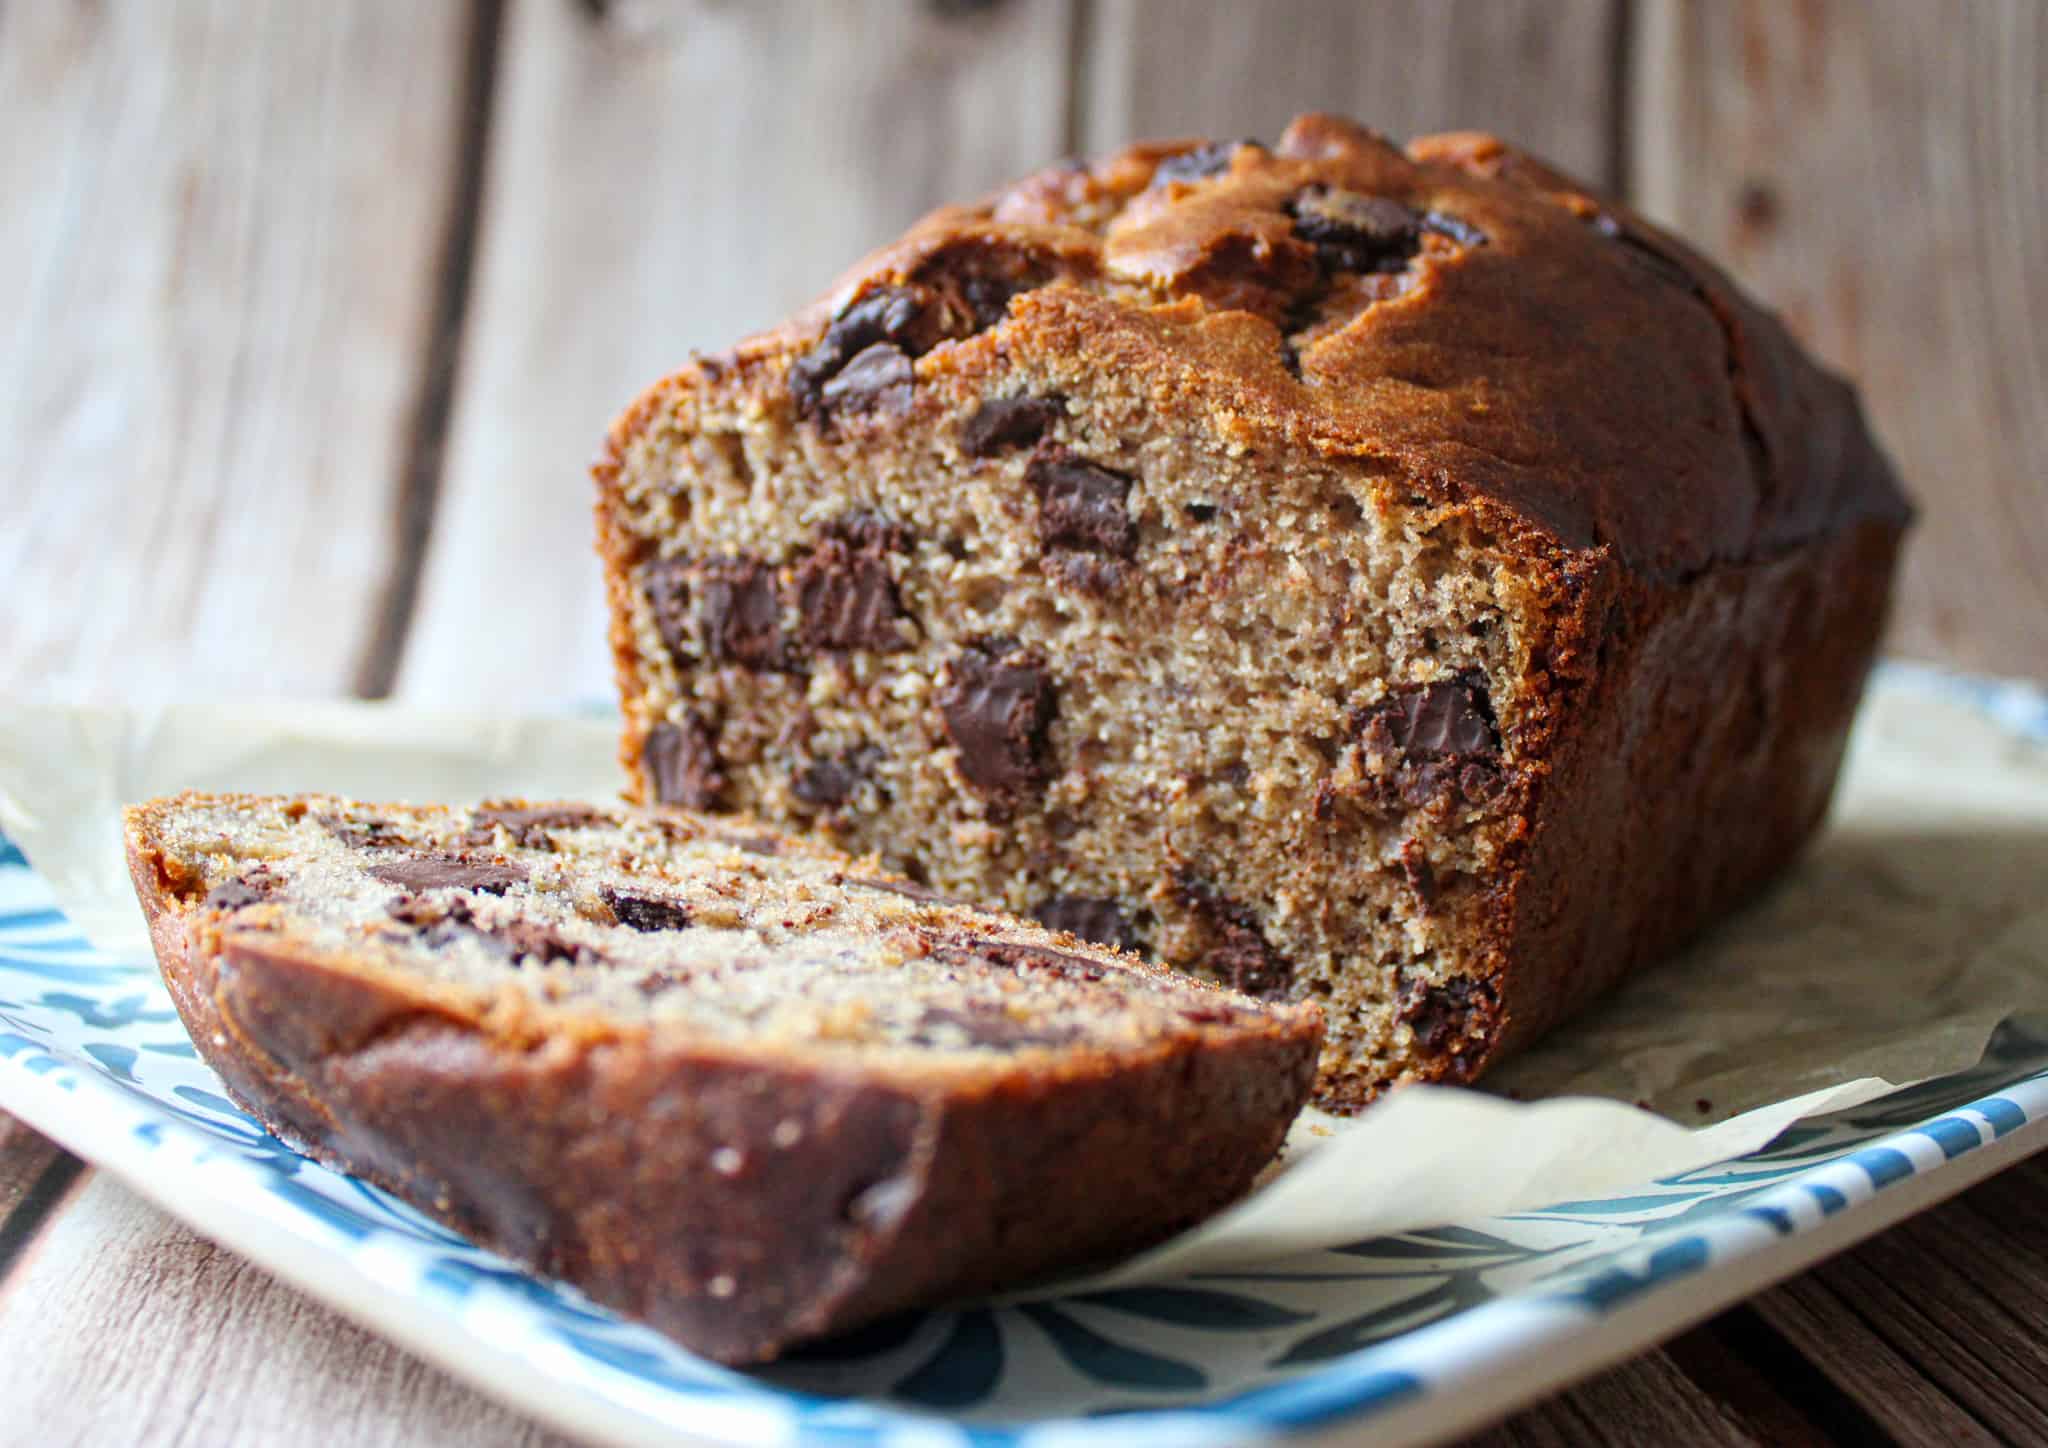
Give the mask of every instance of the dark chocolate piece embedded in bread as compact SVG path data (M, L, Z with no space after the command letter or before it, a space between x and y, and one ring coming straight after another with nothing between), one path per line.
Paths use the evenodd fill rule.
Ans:
M1732 907L1786 865L1821 817L1883 617L1907 509L1846 385L1813 363L1714 267L1631 212L1490 137L1452 134L1398 146L1348 123L1311 115L1277 142L1155 146L1045 171L976 204L936 212L785 326L658 383L616 423L596 475L629 769L641 796L713 805L820 830L942 890L1093 929L1172 964L1330 1011L1318 1094L1341 1109L1404 1079L1464 1081ZM736 654L707 595L674 606L662 579L738 561L774 595L774 668ZM819 631L808 598L847 566L837 536L856 517L890 538L868 554L863 597L888 600L886 632Z
M237 1099L297 1148L384 1186L450 1226L720 1360L749 1363L903 1307L1000 1288L1141 1248L1192 1224L1241 1194L1278 1148L1312 1081L1320 1022L1311 1008L1267 1006L1025 921L949 903L822 848L690 815L513 801L470 810L365 805L335 798L182 795L128 812L128 858L168 986L194 1041Z

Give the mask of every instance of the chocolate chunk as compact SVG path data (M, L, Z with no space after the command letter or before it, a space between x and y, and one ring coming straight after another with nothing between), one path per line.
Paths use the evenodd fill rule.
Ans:
M908 528L873 510L857 509L843 513L825 526L826 537L838 539L855 550L877 553L907 553L911 551L912 535Z
M1011 1016L996 1003L970 1002L960 1008L927 1007L920 1014L911 1039L920 1044L938 1044L943 1038L935 1028L952 1027L965 1035L970 1045L1007 1049L1070 1044L1081 1036L1079 1027L1024 1021Z
M795 573L800 638L806 649L893 651L909 646L895 625L905 617L889 564L878 548L856 546L839 537L827 537L802 560Z
M277 884L276 878L260 868L242 877L226 881L212 888L202 900L202 907L225 912L232 912L265 900Z
M954 285L972 320L974 331L984 331L1006 320L1011 301L1014 297L1041 284L1041 277L1017 275L990 268L973 268L962 271L954 280Z
M1057 400L1026 396L986 399L962 427L959 444L966 455L978 459L1038 443L1050 427L1064 416L1064 409Z
M859 777L839 761L827 759L812 762L796 773L791 785L791 791L797 799L820 808L835 809L844 804L851 795Z
M1228 169L1235 154L1241 146L1259 144L1252 141L1209 142L1161 161L1153 172L1149 185L1155 188L1173 182L1188 183L1220 174Z
M1469 669L1448 679L1395 691L1371 708L1368 726L1383 725L1394 748L1409 759L1436 759L1499 754L1500 742L1483 673Z
M694 655L689 628L689 565L683 558L669 558L655 561L645 571L646 592L658 633L673 658L680 666Z
M1392 771L1380 779L1381 803L1389 807L1396 801L1418 809L1436 800L1462 798L1476 804L1488 799L1499 788L1501 744L1483 674L1469 669L1449 679L1398 690L1366 710L1360 718L1360 733L1368 753L1391 761Z
M1064 979L1100 981L1110 973L1110 967L1083 956L1048 947L967 935L957 946L942 946L932 951L932 958L947 963L989 963L1024 974L1035 972L1048 973Z
M1404 995L1400 1019L1411 1026L1415 1043L1425 1052L1436 1053L1456 1044L1485 1046L1498 1005L1492 988L1483 981L1461 976L1451 978L1440 985L1410 984Z
M928 257L915 274L915 280L933 299L933 309L944 337L958 337L989 329L1005 321L1012 297L1046 284L1054 274L1048 261L1006 240L981 236L958 243Z
M792 791L801 801L825 808L836 808L844 804L859 784L869 778L873 765L882 757L880 749L866 744L840 758L816 760L798 772L792 783Z
M485 932L515 964L530 960L543 964L559 960L582 964L594 963L603 960L601 953L590 947L570 940L552 926L538 921L519 920L495 927Z
M502 943L492 938L476 918L467 901L459 897L439 901L417 895L406 895L387 905L387 913L396 921L419 931L419 943L430 949L443 948L462 938L476 941L500 957L509 958L509 952Z
M1071 550L1055 550L1046 555L1045 573L1069 591L1104 596L1114 594L1127 582L1134 565L1124 560Z
M393 903L388 909L394 920L421 928L420 943L430 948L442 948L465 938L514 966L530 961L545 964L559 959L579 964L601 963L606 957L593 947L571 941L552 926L539 921L519 920L493 926L480 923L465 901L454 900L444 911L430 902L411 897Z
M1140 942L1139 936L1117 903L1111 899L1072 895L1057 895L1044 900L1033 909L1032 916L1049 928L1066 931L1087 940L1125 950L1136 950Z
M525 881L530 877L524 867L512 862L492 862L439 853L423 853L372 867L368 872L373 878L415 892L439 889L466 889L501 896L511 885Z
M1292 965L1278 954L1248 920L1233 917L1217 922L1218 942L1204 958L1203 967L1245 994L1263 998L1284 997L1292 983Z
M875 412L896 417L908 413L913 400L914 370L911 358L891 342L877 342L862 350L822 386L820 397L822 407L837 414Z
M1390 198L1363 194L1317 184L1303 189L1290 204L1296 235L1315 246L1319 259L1330 269L1357 272L1395 272L1404 268L1420 247L1423 219L1414 210Z
M1011 245L978 239L927 257L909 285L873 287L852 301L834 318L819 341L791 367L788 385L800 417L828 418L839 412L861 410L903 411L914 397L914 360L944 340L961 338L1002 322L1012 297L1050 279L1049 264Z
M781 604L775 570L760 559L743 556L713 561L704 567L701 578L703 635L707 657L714 662L732 662L753 670L773 670L785 667L785 652L780 626Z
M690 925L690 910L684 902L660 896L631 893L605 885L600 891L600 896L611 909L617 923L642 932L678 930Z
M726 782L719 760L714 731L700 715L691 712L680 725L666 722L654 726L643 744L643 765L658 802L700 809L713 809Z
M474 923L473 915L466 901L457 898L443 902L437 902L424 896L408 894L392 900L386 907L388 915L397 922L416 928L424 928L451 922L461 925L470 925Z
M558 804L527 808L486 805L478 806L472 813L472 828L467 838L474 844L488 844L494 836L494 827L502 826L519 846L544 850L552 846L548 831L594 827L610 823L609 817L593 807L575 804Z
M1183 511L1190 520L1198 524L1206 524L1214 519L1218 511L1216 505L1197 503L1183 504Z
M1471 805L1483 804L1497 792L1501 782L1498 768L1490 762L1481 760L1445 760L1406 765L1399 769L1395 780L1396 792L1401 803L1420 810L1439 800L1463 800Z
M1205 926L1212 941L1198 968L1244 993L1264 998L1285 996L1293 983L1293 966L1265 940L1251 911L1202 881L1186 877L1175 878L1175 897Z
M818 343L792 366L788 384L800 416L827 414L834 400L827 397L827 385L858 357L877 344L888 343L906 360L922 354L943 337L931 294L923 288L884 286L867 291L843 308ZM895 364L875 361L869 367L891 367Z
M394 824L384 820L352 820L337 814L315 815L316 823L330 836L344 844L355 848L376 849L409 848L414 841Z
M1133 478L1077 457L1061 448L1040 448L1026 468L1026 481L1040 497L1039 530L1042 543L1049 548L1075 548L1127 560L1135 555L1138 531L1128 512L1127 499Z
M1007 653L992 645L969 646L952 663L949 680L938 698L948 735L958 751L959 772L977 789L1000 800L1013 801L1027 791L1041 788L1052 776L1048 732L1056 711L1056 694L1042 664L1030 655Z

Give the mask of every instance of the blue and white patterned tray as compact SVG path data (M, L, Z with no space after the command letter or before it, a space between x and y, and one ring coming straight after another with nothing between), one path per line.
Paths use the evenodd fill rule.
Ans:
M2048 1142L2048 1030L2008 1021L1977 1068L1792 1128L1760 1152L1615 1196L1371 1240L1263 1267L1032 1303L910 1315L753 1375L720 1369L471 1247L381 1192L294 1155L234 1107L185 1037L151 963L97 954L70 925L22 854L0 839L0 1105L114 1172L201 1230L482 1387L576 1432L617 1441L860 1444L1193 1444L1373 1424L1376 1442L1447 1433L1610 1361Z

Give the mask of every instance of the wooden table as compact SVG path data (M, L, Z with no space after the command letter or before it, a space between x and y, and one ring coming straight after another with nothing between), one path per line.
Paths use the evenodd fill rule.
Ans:
M2048 226L2043 225L2048 9L2031 0L1733 5L1636 0L1195 6L1170 0L818 0L811 4L533 0L335 5L15 2L0 7L0 497L5 499L0 679L10 690L117 700L202 692L394 696L425 705L545 709L608 692L582 467L612 409L686 353L774 319L924 207L1060 155L1147 133L1274 134L1293 109L1345 109L1395 134L1456 125L1495 127L1626 193L1724 258L1865 387L1877 425L1927 504L1892 637L1898 651L2014 673L2048 676L2048 482ZM0 1126L0 1435L27 1442L539 1443L551 1436L283 1288L4 1117ZM2048 1160L2038 1159L1492 1431L1490 1443L2048 1441Z

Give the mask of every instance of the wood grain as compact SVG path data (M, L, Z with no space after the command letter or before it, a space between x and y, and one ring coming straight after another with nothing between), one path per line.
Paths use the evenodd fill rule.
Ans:
M1081 51L1078 133L1083 150L1100 150L1142 136L1206 135L1275 137L1294 114L1317 109L1343 112L1396 137L1448 129L1493 129L1596 181L1607 176L1612 146L1618 4L1613 0L1448 0L1402 0L1361 6L1352 0L1286 0L1286 4L1211 6L1195 22L1181 0L1100 0L1090 8Z
M1799 5L1707 5L1645 0L1637 30L1632 185L1648 211L1697 240L1784 312L1789 325L1828 358L1862 380L1872 418L1925 511L1908 556L1892 640L1904 652L1982 668L2048 677L2048 402L2048 182L2040 157L2048 150L2048 8L2030 0L1989 0L1965 6L1902 0L1807 0Z
M0 1111L0 1222L4 1222L49 1166L64 1154L62 1150L13 1117Z
M15 1119L0 1112L0 1295L14 1267L25 1259L45 1225L60 1210L83 1169L78 1160Z
M730 5L694 0L654 11L523 0L508 17L475 286L440 510L397 692L421 703L547 708L612 694L585 473L612 415L695 347L722 347L810 299L863 251L890 238L931 205L984 189L1061 151L1069 6L1051 2L955 14L921 3Z
M433 299L433 255L442 228L464 11L397 0L343 7L131 3L0 7L0 347L0 569L11 603L0 615L0 686L125 699L196 690L327 693L346 690L366 645L377 594L395 560L396 487Z
M1732 1411L1700 1388L1662 1350L1652 1350L1464 1441L1460 1448L1636 1448L1640 1445L1696 1444L1700 1448L1790 1448L1799 1440L1759 1436Z
M1940 1444L1989 1448L2000 1441L1908 1360L1861 1323L1854 1312L1811 1274L1795 1280L1758 1301L1758 1310L1796 1350L1808 1358L1827 1362L1831 1379L1892 1430L1891 1437L1906 1448L1940 1448Z
M206 1444L221 1448L311 1442L369 1448L390 1445L550 1446L563 1441L270 1278L259 1269L197 1237L102 1174L93 1174L0 1293L0 1403L0 1441L41 1443Z
M2048 1349L2039 1332L2048 1315L2048 1162L2038 1156L1976 1188L1946 1209L1923 1215L1757 1300L1756 1309L1840 1388L1911 1443L2048 1442Z

